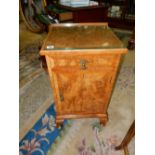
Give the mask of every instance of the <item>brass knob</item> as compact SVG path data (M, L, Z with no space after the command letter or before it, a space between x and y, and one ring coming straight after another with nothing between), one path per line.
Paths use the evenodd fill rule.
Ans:
M60 101L64 101L64 97L62 93L59 94L60 100Z
M87 69L87 66L86 65L88 61L84 59L81 59L80 62L80 68L83 70Z

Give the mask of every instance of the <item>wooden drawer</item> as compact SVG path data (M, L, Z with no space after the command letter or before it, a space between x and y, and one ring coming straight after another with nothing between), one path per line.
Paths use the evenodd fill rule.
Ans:
M54 58L54 67L74 67L82 69L84 69L88 68L88 69L92 67L115 67L117 63L118 57L118 55L109 55L107 54L103 56L79 56L73 57L75 56L70 57L72 56L64 57L60 57Z

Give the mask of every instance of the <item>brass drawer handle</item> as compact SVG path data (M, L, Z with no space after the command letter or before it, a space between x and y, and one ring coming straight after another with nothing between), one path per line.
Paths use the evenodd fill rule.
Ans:
M80 62L80 68L83 70L87 69L87 66L86 65L88 61L84 59L81 59Z

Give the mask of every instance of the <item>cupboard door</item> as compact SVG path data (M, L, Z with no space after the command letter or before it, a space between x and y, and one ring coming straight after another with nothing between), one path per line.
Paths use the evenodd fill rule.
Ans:
M82 108L82 75L80 71L68 69L62 69L58 71L55 71L58 88L58 94L57 96L59 104L60 108L59 106L60 111L57 113L62 114L75 114L79 112L81 112Z
M111 81L112 77L111 71L110 69L106 69L108 70L101 68L103 69L87 70L86 70L83 76L84 76L83 81L82 89L83 93L83 103L82 110L83 112L98 113L102 113L106 112L106 106L108 103L108 98L111 85Z

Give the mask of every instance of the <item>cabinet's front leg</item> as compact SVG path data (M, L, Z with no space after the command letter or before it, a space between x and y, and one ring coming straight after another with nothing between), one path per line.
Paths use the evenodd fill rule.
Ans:
M62 125L63 121L62 119L57 119L56 117L56 127L58 128Z
M106 125L106 121L102 119L100 119L100 125L101 123L104 127Z
M108 116L106 115L105 117L105 115L102 117L103 116L99 117L100 123L101 124L103 124L105 126L108 120Z

